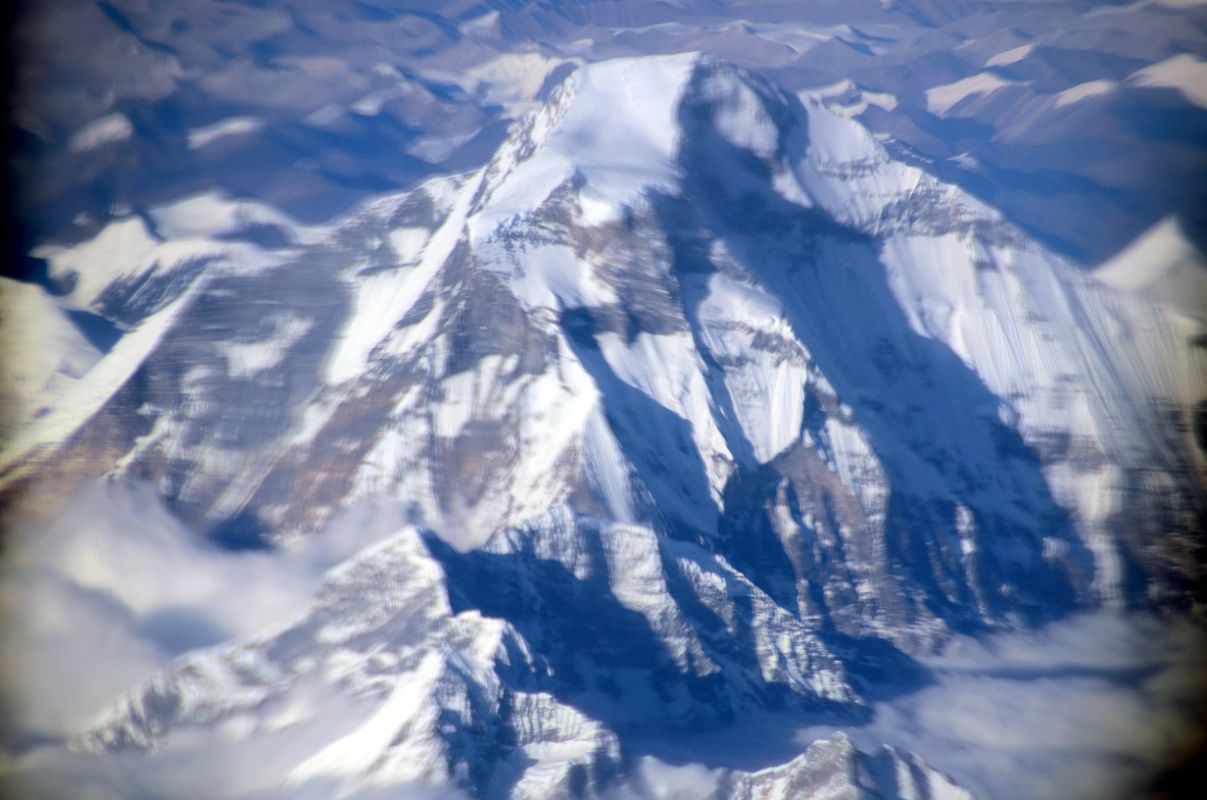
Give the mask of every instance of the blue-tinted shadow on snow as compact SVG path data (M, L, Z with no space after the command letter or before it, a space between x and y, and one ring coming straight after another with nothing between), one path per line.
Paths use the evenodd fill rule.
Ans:
M640 511L659 521L659 527L669 535L699 542L716 528L716 506L710 495L707 473L694 442L690 423L617 376L601 351L597 339L600 326L588 307L564 309L560 316L560 326L575 356L589 374L602 395L602 404L609 426L637 472L632 492Z
M803 719L839 718L856 725L867 713L858 707L793 693L786 685L764 680L755 658L754 615L750 598L737 597L732 628L700 602L675 565L676 557L687 555L707 562L709 555L692 544L663 540L659 554L671 599L689 622L705 650L724 667L722 671L683 667L668 649L665 632L656 631L644 615L622 605L613 592L604 537L624 534L595 520L577 517L575 538L587 548L579 557L587 566L577 575L560 562L538 554L534 541L541 531L517 530L508 534L509 552L478 550L460 553L434 535L426 537L427 547L447 572L450 602L455 613L472 609L489 617L507 620L523 635L538 663L531 671L520 656L498 666L502 678L513 690L546 692L619 732L638 731L672 737L685 730L726 726L754 708L782 711Z
M783 302L785 318L861 429L865 431L892 487L885 528L889 561L906 582L925 587L925 605L956 628L977 627L982 613L997 617L1014 611L1038 622L1070 611L1087 587L1091 559L1065 512L1052 498L1039 459L1015 430L997 419L998 398L944 343L916 334L889 287L876 238L842 225L821 210L790 203L773 189L769 167L755 155L729 142L715 119L722 110L704 89L716 65L699 66L679 110L684 135L678 160L685 187L681 197L654 198L677 221L671 244L679 249L677 263L701 269L702 252L683 252L683 242L718 240L749 274ZM780 133L781 156L790 163L801 159L807 150L806 112L796 100L768 89L763 101ZM966 579L955 521L957 502L971 510L976 526L972 574ZM1062 542L1068 554L1061 564L1043 558L1045 538Z

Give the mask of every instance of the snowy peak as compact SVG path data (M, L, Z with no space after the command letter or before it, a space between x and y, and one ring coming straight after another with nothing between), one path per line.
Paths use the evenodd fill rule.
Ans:
M576 177L588 220L604 221L615 217L617 207L633 200L647 186L667 184L677 176L674 163L681 135L675 116L679 101L701 59L695 54L662 57L625 59L584 66L567 77L542 108L523 121L487 168L482 192L475 206L474 238L489 235L499 223L539 206L556 188Z
M473 235L480 240L509 218L538 207L559 187L571 182L577 194L582 221L589 226L619 219L625 206L638 202L647 191L679 192L687 158L721 158L724 170L739 168L738 162L754 159L778 174L790 171L806 152L808 122L801 103L758 76L727 63L696 54L611 60L583 66L567 77L541 109L524 119L487 169L481 195L475 205ZM784 190L807 206L810 202L787 174ZM716 139L705 152L697 144L700 137Z
M471 215L470 234L475 243L489 239L500 227L541 206L560 188L570 186L575 196L578 222L589 227L616 221L651 192L682 194L684 178L694 171L711 177L709 189L734 199L766 180L785 201L807 208L819 206L838 221L878 235L900 228L932 232L976 225L1003 226L1000 215L953 186L943 184L916 167L893 160L879 142L861 125L832 111L815 98L793 96L754 73L704 55L684 54L608 61L583 66L568 76L541 108L522 121L488 167Z

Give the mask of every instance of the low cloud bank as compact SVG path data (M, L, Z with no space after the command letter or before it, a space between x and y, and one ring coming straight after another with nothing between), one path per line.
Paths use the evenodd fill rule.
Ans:
M84 492L53 520L6 519L5 552L0 567L0 709L5 738L0 742L0 795L74 799L86 785L92 798L237 798L259 800L326 798L353 787L312 784L283 786L283 775L338 731L355 729L374 711L317 681L304 723L233 738L218 729L172 733L156 755L70 753L62 745L63 736L81 729L121 694L147 680L183 652L266 632L306 612L326 570L364 547L403 528L405 520L387 505L363 507L338 517L320 534L278 551L224 551L183 525L164 509L151 490L99 485ZM1202 627L1186 620L1102 612L1077 616L1037 632L957 639L940 655L925 660L935 683L877 705L871 723L844 729L861 748L873 752L884 742L920 755L985 800L1063 800L1138 796L1129 788L1199 745L1204 706ZM788 717L756 720L645 749L634 741L634 773L618 797L662 798L707 796L725 766L752 769L789 759L837 729L831 725L797 729ZM456 791L391 788L348 794L355 797L461 798Z
M985 800L1072 800L1108 797L1137 797L1157 773L1191 756L1200 744L1204 716L1203 628L1188 619L1161 619L1151 615L1096 612L1054 624L1039 632L1006 634L984 639L958 638L938 657L925 660L937 682L916 692L878 705L871 724L846 729L859 746L872 749L881 741L919 754ZM803 745L832 733L832 726L800 730L796 740Z
M363 548L402 529L406 522L391 505L365 505L337 516L323 531L291 546L269 551L225 550L171 516L150 488L99 484L89 487L52 518L5 518L5 548L0 567L0 756L0 796L19 798L126 800L130 798L302 800L335 796L335 787L310 783L285 787L282 779L293 765L329 740L334 731L351 730L374 710L317 680L310 692L295 692L294 701L308 703L305 723L251 736L229 737L224 730L185 730L168 736L161 750L151 755L136 753L100 754L69 752L64 737L82 730L121 695L147 681L184 652L269 632L307 612L327 570ZM438 795L410 792L392 797L427 798Z
M271 551L229 551L216 546L172 516L148 487L90 486L51 520L5 519L5 552L0 567L0 704L7 750L54 739L81 728L120 694L147 680L182 652L260 633L304 613L326 570L370 542L402 527L402 520L380 507L365 507L338 517L322 533L292 547Z

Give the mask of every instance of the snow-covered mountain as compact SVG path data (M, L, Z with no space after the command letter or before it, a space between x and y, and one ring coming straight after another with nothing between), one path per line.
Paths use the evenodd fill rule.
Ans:
M268 206L210 194L122 218L85 243L43 251L61 296L36 300L109 336L108 346L63 345L53 403L20 426L3 453L3 490L12 502L35 506L73 480L98 477L150 483L174 512L231 547L289 546L357 502L385 498L408 516L405 529L331 571L316 602L292 623L252 640L196 653L120 702L76 743L92 751L154 750L180 731L220 728L236 739L299 725L322 729L324 706L305 701L315 681L375 706L351 728L332 726L283 778L338 795L399 785L455 786L473 796L549 798L635 787L626 737L714 726L754 712L858 716L915 653L957 632L1025 626L1098 604L1178 603L1198 577L1195 557L1205 509L1202 399L1206 396L1202 316L1108 285L1062 261L966 192L896 159L860 124L727 63L692 54L603 61L573 70L481 169L369 202L329 227L302 227ZM778 768L715 776L714 797L859 797L965 796L917 758L891 750L869 756L839 737Z

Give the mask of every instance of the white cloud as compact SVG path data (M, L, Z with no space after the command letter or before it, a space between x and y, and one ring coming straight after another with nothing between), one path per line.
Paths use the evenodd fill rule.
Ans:
M328 741L334 729L353 728L374 710L315 679L313 690L291 693L293 705L266 708L262 720L234 720L212 729L183 729L170 733L157 753L71 753L62 745L64 735L80 731L109 703L166 667L175 656L192 649L262 633L305 612L328 569L405 524L399 512L389 505L366 505L340 515L316 535L276 551L229 551L217 547L175 519L149 489L95 484L51 519L8 518L5 558L0 568L0 706L10 752L0 752L0 796L102 800L138 797L207 800L220 797L247 800L324 800L347 788L309 783L284 790L281 781L290 769ZM460 800L457 792L396 788L389 797L407 800ZM378 800L373 793L348 794L362 800Z
M860 746L872 749L881 741L915 752L985 800L1064 800L1113 796L1163 767L1191 746L1202 718L1197 717L1204 687L1195 670L1204 651L1200 632L1187 621L1163 621L1148 615L1122 615L1104 612L1075 617L1034 633L1013 633L985 639L959 638L941 655L925 661L937 680L933 685L876 706L874 720L868 725L845 729ZM834 727L818 727L801 730L796 739L802 744L829 735Z
M721 774L721 770L711 770L699 764L670 765L648 756L639 760L633 782L639 797L651 800L693 800L710 796L716 790Z
M170 515L149 490L96 485L50 521L10 520L4 563L0 567L0 700L12 753L0 755L0 792L19 797L76 798L87 784L90 798L166 797L310 800L354 788L311 783L282 790L281 777L330 739L334 728L359 726L373 710L317 685L314 693L296 693L307 708L267 707L259 717L205 730L184 728L171 734L156 755L69 753L58 738L83 727L115 697L149 678L186 650L261 633L304 613L328 568L405 524L396 508L367 506L340 516L321 534L275 552L220 550ZM1100 613L1076 617L1037 632L955 640L941 655L924 660L936 682L877 705L871 723L844 729L867 752L885 742L920 755L986 800L1066 800L1105 796L1190 743L1205 688L1193 668L1205 650L1197 629L1191 623ZM831 736L834 725L797 730L784 718L755 720L660 745L659 758L642 756L616 797L675 798L707 796L726 767L753 769L792 757L814 739ZM427 800L454 800L452 791L406 789L403 797Z
M151 674L172 655L138 632L138 618L108 594L87 589L50 570L38 569L15 575L6 574L0 583L0 604L3 636L0 687L5 723L38 735L55 735L83 723L87 716L136 681Z
M18 732L18 738L57 736L84 726L108 701L150 677L181 652L255 634L287 622L307 608L325 570L370 542L403 526L401 517L384 507L366 506L338 517L325 531L292 547L273 551L228 551L215 546L171 516L150 489L97 485L88 488L51 520L9 519L5 558L0 568L0 696L7 724Z
M339 800L470 800L461 792L448 787L392 786L385 788L362 788L321 780L286 787L281 780L300 759L323 745L333 728L355 725L367 709L333 694L327 701L336 704L318 718L275 731L234 738L225 737L219 728L172 733L161 750L151 754L125 752L103 754L77 753L50 746L25 755L0 772L0 796L44 800L130 800L134 798L189 800Z

